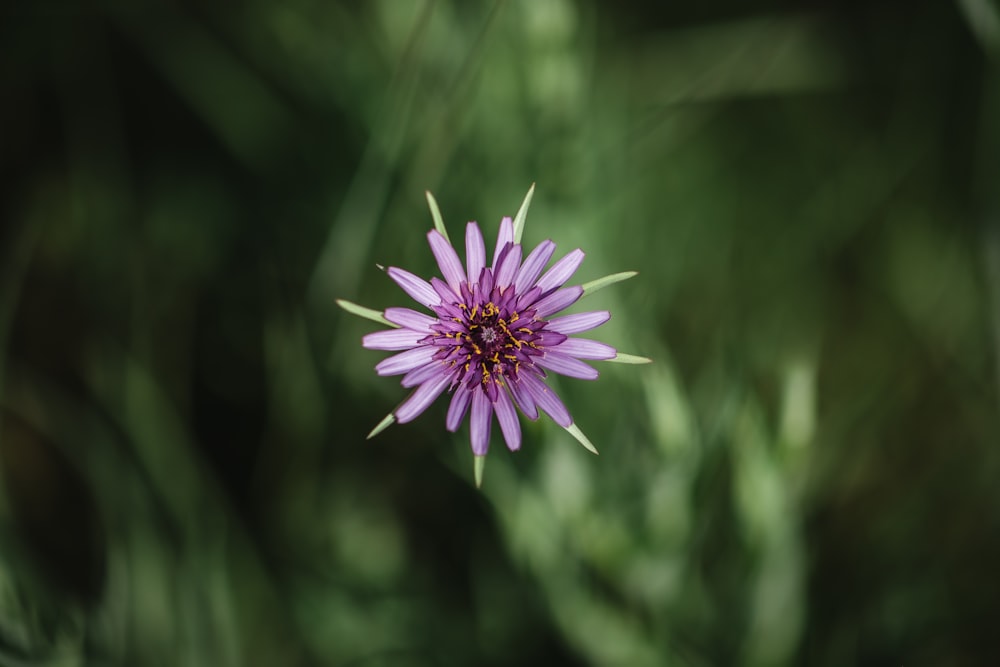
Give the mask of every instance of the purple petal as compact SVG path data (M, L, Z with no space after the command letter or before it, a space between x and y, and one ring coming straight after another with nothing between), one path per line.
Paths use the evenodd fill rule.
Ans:
M559 353L573 357L585 359L602 360L612 359L616 356L617 352L614 348L606 344L593 340L578 338L570 338L559 344L556 350Z
M436 229L428 232L428 239L432 252L445 279L453 291L458 296L461 282L466 278L459 257L449 242Z
M564 334L558 332L550 331L546 329L537 334L534 341L536 345L545 348L554 348L566 341L568 337Z
M472 450L476 456L486 455L489 445L493 408L487 396L477 385L473 392L470 422L470 436Z
M384 312L384 316L388 321L413 330L429 333L433 332L431 327L439 321L435 319L411 309L399 307L389 307Z
M416 348L394 355L383 360L374 368L379 376L388 376L406 373L429 362L437 351L436 347L428 345Z
M406 388L411 388L423 384L437 375L444 374L451 378L454 372L452 367L445 361L434 359L430 363L415 369L405 374L401 381L401 385Z
M502 219L500 226L496 245L493 258L492 267L495 271L497 267L499 256L504 247L509 243L513 243L513 227L511 218L508 216Z
M403 423L411 421L425 411L449 384L450 379L446 374L438 378L427 382L418 387L400 406L394 413L398 422Z
M538 277L554 252L556 244L550 240L546 240L537 246L528 256L525 260L518 273L515 280L516 292L522 292L530 288Z
M389 267L387 270L388 275L412 298L419 303L429 307L440 304L441 300L435 291L428 282L405 270L395 267Z
M555 393L540 380L528 373L521 373L520 378L523 388L531 397L537 406L547 413L556 423L565 428L569 427L574 422L565 406Z
M456 302L459 297L451 289L445 282L436 277L432 277L430 283L432 287L440 298L440 303L445 304Z
M494 410L496 414L504 437L509 450L514 451L519 450L521 443L521 429L517 414L513 404L507 392L501 389L498 393L497 398L493 405Z
M418 345L420 340L427 337L428 333L406 329L392 329L390 330L380 331L365 335L362 340L363 347L367 349L380 350L408 350Z
M497 287L505 287L512 283L520 265L522 254L522 250L519 244L510 245L508 250L501 260L496 272L495 283Z
M531 306L536 310L536 316L540 318L547 316L549 314L561 311L571 305L582 296L583 290L580 285L559 289Z
M534 358L535 364L566 376L582 379L596 379L599 374L597 370L577 359L557 352L548 351L544 354Z
M464 386L460 385L455 390L447 413L446 422L446 427L448 431L455 432L459 427L465 415L472 397L472 392Z
M470 284L477 281L481 271L485 264L485 246L482 234L476 222L468 222L466 232L466 257L468 281Z
M478 285L479 289L478 294L481 298L489 298L491 292L494 284L493 279L493 271L487 267L481 270L478 280Z
M520 375L518 380L508 382L508 386L517 405L525 416L532 420L538 419L538 412L535 403L530 394L520 383Z
M562 258L555 264L537 281L536 285L542 288L543 292L562 286L573 275L584 259L584 253L579 249L575 249Z
M548 323L547 330L568 334L577 333L593 329L601 325L609 320L611 315L609 311L593 311L582 313L574 314L552 319ZM389 310L386 310L386 318L396 323L401 323L393 320L388 316Z

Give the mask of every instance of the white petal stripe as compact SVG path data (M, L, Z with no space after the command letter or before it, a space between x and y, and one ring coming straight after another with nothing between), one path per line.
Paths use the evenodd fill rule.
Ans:
M581 249L575 249L562 258L555 264L537 281L536 285L542 288L543 292L560 286L570 279L582 262L585 255Z
M589 312L568 315L550 320L545 330L566 334L578 333L596 328L609 320L611 316L610 311L593 311ZM394 321L389 315L389 308L386 311L386 318Z
M450 380L446 375L427 382L416 389L400 406L394 413L398 422L403 423L411 421L425 411L449 384Z
M404 328L380 331L365 335L362 339L363 348L377 350L406 350L415 347L421 339L425 338L429 334Z
M438 295L428 282L405 270L397 267L389 267L387 270L388 275L412 298L419 303L428 307L440 304L441 300Z
M461 262L453 247L437 230L432 230L427 234L429 244L440 269L449 286L455 293L459 295L460 285L465 276Z
M429 362L438 348L429 345L419 347L388 357L377 364L375 368L378 375L383 376L388 376L406 373Z
M560 353L581 359L604 360L611 359L615 357L617 353L616 349L606 344L594 340L578 338L569 338L554 348L554 350Z

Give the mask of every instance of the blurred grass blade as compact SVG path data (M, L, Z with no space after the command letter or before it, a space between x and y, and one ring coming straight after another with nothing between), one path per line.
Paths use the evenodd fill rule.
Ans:
M429 208L432 216L435 229L450 243L451 242L444 224L442 216L440 212L439 207L432 193L429 190L425 192Z
M639 273L635 271L627 271L609 275L586 283L582 287L584 296L591 294L605 287L628 279L635 276Z
M652 359L645 357L636 355L632 355L618 352L614 358L603 360L606 361L627 364L647 364L652 363Z
M515 217L513 224L513 235L514 243L520 243L522 236L528 210L529 209L536 183L532 183Z
M395 418L394 414L390 413L378 423L366 437L366 441L371 439L386 429L395 422Z
M377 322L393 328L400 328L399 325L386 320L381 312L373 309L367 308L343 299L336 299L336 303L343 309L348 312L357 316Z
M475 484L477 489L481 488L486 456L474 456L474 472Z
M574 423L564 429L568 432L587 449L597 456L599 453L597 449L575 423Z

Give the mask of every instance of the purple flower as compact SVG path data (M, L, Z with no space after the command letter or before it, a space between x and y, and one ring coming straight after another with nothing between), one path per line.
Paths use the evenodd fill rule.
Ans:
M402 375L401 385L415 391L370 433L369 438L394 422L410 422L426 410L443 392L451 393L445 427L454 433L469 412L472 450L476 458L477 485L481 480L482 459L488 451L494 414L509 450L520 449L522 436L516 408L533 421L542 410L595 454L596 450L579 429L564 404L545 382L548 372L589 380L597 379L599 372L583 360L614 360L629 363L648 363L646 358L618 354L614 348L598 341L572 336L598 327L611 317L607 310L557 316L586 293L636 274L629 271L583 285L565 286L585 258L579 248L568 253L544 271L557 246L550 240L543 241L524 257L520 237L533 186L515 220L503 218L490 264L478 223L468 222L465 237L465 267L448 239L435 202L427 193L436 228L428 233L428 242L444 279L433 277L429 282L401 268L390 267L385 271L408 295L432 314L395 306L380 314L342 301L345 309L395 327L366 335L362 342L364 348L397 352L376 365L379 376Z

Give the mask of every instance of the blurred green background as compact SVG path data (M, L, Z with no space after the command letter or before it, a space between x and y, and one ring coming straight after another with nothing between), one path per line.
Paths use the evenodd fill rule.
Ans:
M995 665L1000 614L1000 420L997 385L1000 326L1000 9L996 1L607 3L594 0L126 2L6 3L0 18L0 665L412 666L511 665ZM525 424L524 450L510 455L496 432L481 493L474 489L467 431L445 432L443 405L366 443L365 434L406 395L395 380L374 375L381 354L360 349L360 336L379 327L337 310L336 297L381 309L409 301L375 263L436 273L424 234L432 226L422 193L433 190L454 239L473 218L491 235L537 181L524 240L587 250L579 281L633 268L641 274L576 308L611 308L615 317L594 337L656 360L650 367L603 365L600 381L556 383L578 423L603 453L594 458L547 419Z

